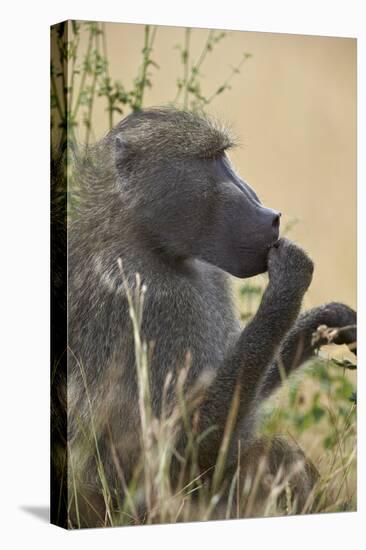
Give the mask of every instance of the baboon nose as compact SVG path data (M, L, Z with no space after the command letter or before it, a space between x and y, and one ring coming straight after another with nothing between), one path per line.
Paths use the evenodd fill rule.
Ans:
M281 214L280 212L279 212L274 215L274 216L272 224L273 227L277 228L279 227Z

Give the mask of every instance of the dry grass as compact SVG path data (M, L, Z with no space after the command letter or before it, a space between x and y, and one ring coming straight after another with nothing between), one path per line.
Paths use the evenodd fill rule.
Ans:
M196 411L202 397L202 391L211 380L203 375L188 395L184 388L190 364L189 356L174 385L176 398L174 407L168 405L167 394L173 378L168 374L163 391L162 415L156 419L152 410L149 379L149 352L147 344L141 340L140 331L145 290L137 276L135 293L125 285L134 335L141 427L140 439L142 452L140 461L136 466L136 475L130 483L126 483L113 441L110 450L124 493L123 502L119 499L114 487L109 488L98 446L98 428L94 418L92 403L88 399L90 424L86 429L90 431L91 448L87 452L94 453L106 512L97 522L101 526L201 521L216 519L289 515L295 513L296 502L291 494L290 483L300 465L295 464L292 470L267 479L265 458L259 461L256 471L242 479L239 446L237 467L229 479L224 475L226 458L238 405L238 393L235 394L228 417L225 432L213 474L211 483L207 483L204 472L200 472L197 459L198 447L207 434L198 433ZM356 423L355 404L348 399L355 384L355 374L344 371L328 358L317 360L301 374L286 381L280 391L265 404L260 431L270 437L279 434L284 434L298 443L320 471L320 478L300 513L332 512L356 509ZM69 452L70 481L69 501L76 511L76 518L68 527L75 528L80 527L79 501L85 499L74 475L72 457ZM173 487L170 474L173 463L179 465L178 481ZM183 429L186 435L186 447L178 450L177 441ZM265 499L258 499L260 487L267 483L268 492Z

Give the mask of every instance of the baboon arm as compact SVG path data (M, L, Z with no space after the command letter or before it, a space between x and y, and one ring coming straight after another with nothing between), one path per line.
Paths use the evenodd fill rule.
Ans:
M218 428L207 437L204 444L207 450L215 450L221 440L229 410L232 404L235 388L239 385L239 403L236 413L236 420L250 419L250 413L254 408L254 401L260 401L269 395L282 382L279 367L279 356L287 375L300 365L313 354L315 349L328 342L322 339L312 346L312 335L321 324L330 327L351 327L340 331L333 341L338 344L350 344L356 340L356 312L344 304L332 303L308 311L297 318L301 304L301 296L286 294L280 295L279 291L269 285L265 293L260 306L251 322L244 328L226 360L222 365L206 394L206 398L202 405L200 417L202 430L216 424Z
M226 421L233 399L235 388L239 386L239 404L236 416L237 420L249 417L253 401L257 394L268 366L272 363L282 341L298 316L301 304L302 294L286 292L269 284L256 314L249 324L245 327L232 347L226 359L222 364L208 390L200 411L201 427L202 431L213 425L218 427L210 436L217 444L221 440ZM206 438L206 445L209 446L210 440Z
M328 339L324 333L318 332L317 337L313 341L313 335L321 325L325 325L330 328L334 328L341 329L334 333L335 335L331 342L338 344L352 344L356 342L356 312L346 305L339 303L331 303L312 309L299 316L296 322L287 335L280 348L276 360L272 362L263 380L260 391L260 397L264 398L268 396L280 385L282 375L287 376L312 356L317 348L328 343Z

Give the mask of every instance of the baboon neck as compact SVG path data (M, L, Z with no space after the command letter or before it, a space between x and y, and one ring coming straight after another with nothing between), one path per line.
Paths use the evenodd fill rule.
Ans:
M142 281L150 286L160 284L164 285L164 281L170 281L174 278L180 278L183 273L186 276L194 276L194 262L182 257L174 257L169 254L160 247L152 247L148 245L144 246L141 240L135 243L130 234L128 237L126 235L117 242L109 242L105 241L100 243L98 249L93 252L93 267L102 284L112 292L117 292L123 285L124 278L130 286L134 286L137 272L140 276Z

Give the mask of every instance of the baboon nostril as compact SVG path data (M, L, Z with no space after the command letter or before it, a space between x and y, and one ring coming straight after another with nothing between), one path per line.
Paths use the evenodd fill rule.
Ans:
M274 217L272 224L273 227L278 227L280 222L281 213L277 213Z

